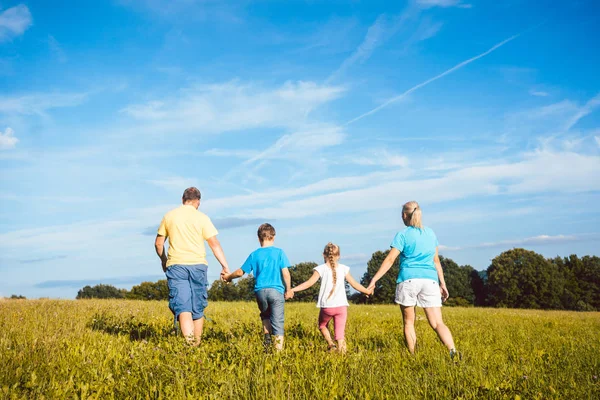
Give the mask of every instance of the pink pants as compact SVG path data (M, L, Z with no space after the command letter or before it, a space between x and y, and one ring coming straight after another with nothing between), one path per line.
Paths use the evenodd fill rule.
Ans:
M344 339L345 335L345 327L347 319L347 310L348 306L339 306L341 307L323 308L320 309L319 320L319 329L322 329L326 327L331 319L333 318L334 322L335 340L340 340Z

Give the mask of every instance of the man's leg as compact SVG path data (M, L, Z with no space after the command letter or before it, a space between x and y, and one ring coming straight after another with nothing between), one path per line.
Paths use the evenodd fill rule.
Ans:
M425 313L430 325L438 335L438 336L442 342L449 350L453 350L455 347L452 335L450 331L443 321L441 307L429 307L424 309Z
M192 312L181 312L178 317L180 327L182 334L189 344L194 342L195 325L192 319Z
M205 318L203 317L193 321L194 331L193 335L194 337L194 345L197 346L200 344L203 331L204 321L205 323Z
M416 343L416 334L414 325L415 321L415 306L406 306L400 305L403 317L404 333L406 344L410 353L414 355Z

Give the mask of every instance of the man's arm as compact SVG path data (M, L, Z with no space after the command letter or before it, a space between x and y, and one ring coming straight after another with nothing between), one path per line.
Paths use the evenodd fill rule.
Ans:
M230 273L226 259L222 248L219 241L216 236L214 236L208 239L207 240L207 244L208 243L216 259L218 260L222 267L222 270L220 275L223 280L225 276Z
M285 296L286 300L294 297L294 293L291 289L291 277L288 269L287 267L282 269L281 270L282 277L283 279L285 284L286 290Z
M157 235L155 241L155 249L157 254L161 260L161 261L163 272L166 272L167 268L166 263L167 265L167 256L164 247L165 239L167 239L163 236L159 235Z

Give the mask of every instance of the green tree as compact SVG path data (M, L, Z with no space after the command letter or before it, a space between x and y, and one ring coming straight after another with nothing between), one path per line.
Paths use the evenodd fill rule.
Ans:
M439 256L444 273L444 277L450 296L446 304L449 305L473 305L475 301L475 296L472 284L472 274L474 270L471 266L459 266L451 259L441 256Z
M78 292L76 299L88 299L92 298L103 299L113 298L120 299L125 297L128 292L124 289L119 289L111 285L101 284L93 286L86 286L80 290Z
M10 299L26 299L26 297L21 295L14 295L14 294L10 296Z
M290 267L289 269L291 277L292 288L306 281L313 275L314 269L317 265L315 262L303 262ZM318 283L310 288L300 292L295 293L293 300L304 302L317 302L320 287Z
M600 258L595 256L586 256L580 259L576 255L572 255L564 258L557 257L550 260L560 271L564 279L565 287L561 297L563 308L581 311L591 311L596 309L600 309Z
M211 286L208 291L208 296L210 300L215 301L235 301L239 300L239 293L237 285L234 283L230 283L224 282L220 280L215 280Z
M490 305L502 307L556 309L562 306L560 296L564 287L564 280L556 265L535 252L518 248L504 252L492 260L492 263L488 269L488 285Z
M255 301L255 296L254 292L255 280L251 274L247 276L239 279L236 284L238 293L238 300L247 301Z
M126 298L130 299L141 300L168 300L169 296L169 290L167 280L160 280L156 282L143 282L140 284L132 287L132 289L126 294Z
M395 298L396 281L398 276L399 268L399 256L393 264L389 271L377 282L374 294L369 298L369 302L376 303L393 303ZM361 284L366 287L368 286L371 280L389 253L389 250L384 252L378 251L373 254L367 265L367 270L361 279ZM364 302L364 294L358 297L360 302Z

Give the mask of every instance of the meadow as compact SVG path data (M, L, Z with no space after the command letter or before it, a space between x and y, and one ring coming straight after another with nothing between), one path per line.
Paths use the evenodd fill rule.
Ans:
M286 348L281 354L265 354L262 349L258 312L254 303L210 303L203 342L199 348L189 347L173 333L173 318L165 302L122 300L7 300L0 303L0 399L127 398L172 399L176 398L329 399L341 398L382 399L388 398L523 399L547 398L574 399L600 398L600 313L473 308L444 308L445 321L452 331L464 358L459 362L453 362L428 325L422 310L418 310L417 333L419 342L416 356L411 356L404 348L400 311L393 305L351 305L347 329L348 351L346 355L328 353L316 326L317 310L313 303L286 303Z

